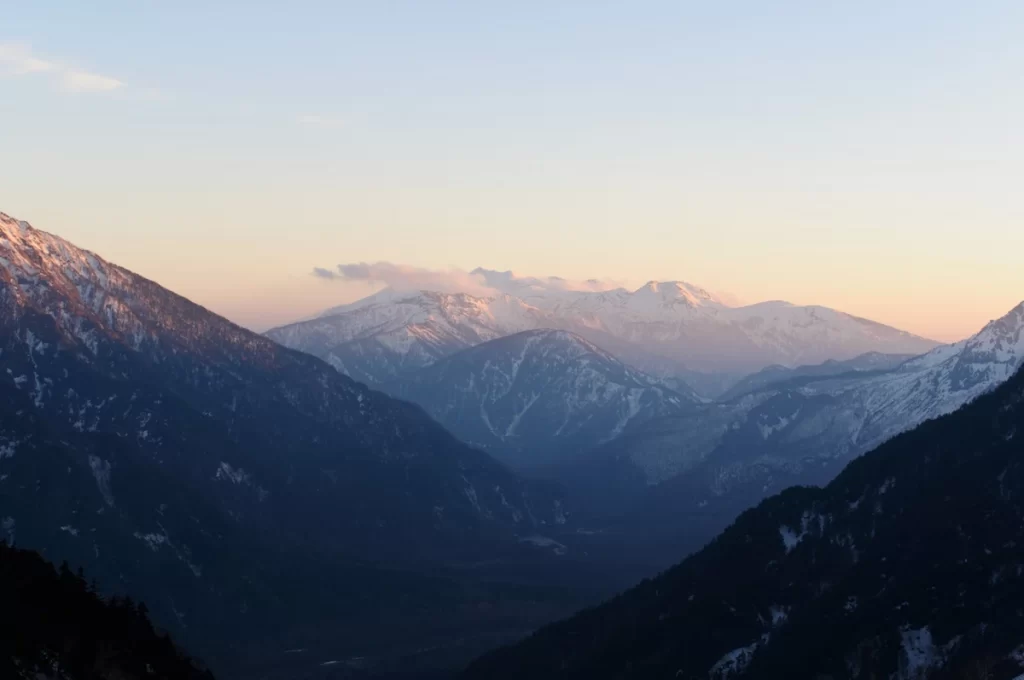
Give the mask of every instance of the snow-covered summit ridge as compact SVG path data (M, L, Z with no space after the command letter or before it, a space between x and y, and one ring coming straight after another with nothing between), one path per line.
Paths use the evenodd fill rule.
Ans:
M540 311L518 298L505 294L484 297L474 296L467 293L446 293L426 290L416 291L399 291L391 289L384 289L367 297L354 302L329 309L318 315L316 319L325 319L354 312L364 312L369 309L378 310L386 309L400 310L398 314L388 313L392 317L397 317L401 323L422 323L443 317L450 322L460 318L474 319L481 323L515 323L525 315L538 316Z
M91 284L99 288L106 288L112 275L118 275L116 269L94 254L74 246L57 236L35 229L27 222L18 220L4 213L0 213L0 265L12 276L17 277L23 292L43 278L65 280L80 285Z
M407 370L421 368L455 352L491 340L522 331L545 326L546 314L518 298L506 294L484 299L463 293L453 294L428 291L403 292L386 289L355 303L330 310L328 314L306 321L270 330L266 335L276 342L320 356L340 370L364 382L379 383L392 379Z
M542 277L522 277L510 271L496 271L478 268L470 273L478 277L497 294L505 294L520 297L541 308L557 307L583 297L606 294L611 300L634 296L646 302L640 303L655 307L683 302L694 307L708 305L728 307L724 299L698 286L682 281L651 281L636 289L631 289L617 283L595 279L574 282L556 276Z
M712 306L717 307L728 307L721 299L704 289L685 282L675 281L666 282L650 281L638 290L634 291L633 295L642 300L653 300L665 305L670 305L681 301L692 307Z
M1024 301L1001 317L990 322L979 332L966 340L936 349L920 357L910 360L902 367L905 372L917 369L930 369L936 371L942 378L936 382L945 392L952 393L960 391L987 390L1009 379L1024 362Z

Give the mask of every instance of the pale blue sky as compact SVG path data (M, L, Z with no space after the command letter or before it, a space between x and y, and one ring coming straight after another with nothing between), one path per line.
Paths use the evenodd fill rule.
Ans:
M259 328L301 316L355 294L353 288L312 279L310 269L342 262L386 260L428 268L485 266L577 278L604 277L633 282L676 278L731 292L748 301L777 298L832 306L943 339L966 335L1024 298L1024 125L1024 2L793 2L193 2L26 2L4 8L0 29L0 209L63 235L246 324Z

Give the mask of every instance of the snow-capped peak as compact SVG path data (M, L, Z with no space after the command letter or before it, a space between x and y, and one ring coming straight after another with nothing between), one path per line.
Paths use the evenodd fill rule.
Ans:
M949 372L952 389L960 389L983 382L998 384L1008 379L1021 365L1024 360L1024 301L1004 316L987 324L980 332L963 343L963 347L959 354L950 361L954 364Z
M320 356L338 369L364 382L378 383L393 379L405 370L419 368L458 351L486 341L545 325L546 314L517 297L501 293L487 298L461 293L441 293L430 291L400 292L386 289L358 302L333 309L318 318L270 330L265 335L281 344Z
M497 333L483 333L490 339L501 334L534 328L542 315L540 311L518 298L507 294L479 297L464 293L444 293L425 290L415 291L400 291L384 289L368 297L347 305L331 308L312 320L268 331L268 336L280 335L283 330L294 328L320 326L327 323L344 326L345 331L334 340L341 342L364 336L368 332L375 334L392 331L411 324L439 324L448 328L464 324L476 327L478 332L484 327L493 328Z
M94 354L105 337L141 352L145 346L154 352L190 350L234 359L242 355L278 356L279 349L274 343L253 334L146 279L50 233L33 228L27 223L0 213L0 321L15 321L28 307L51 317L70 342L78 342Z
M0 249L4 259L1 263L7 270L13 272L16 268L20 274L34 277L45 271L70 268L79 275L103 277L106 263L93 254L76 247L56 236L33 228L28 222L18 220L0 212Z
M651 281L633 293L634 297L641 301L651 300L659 302L663 305L673 305L682 302L692 307L710 306L726 306L723 302L707 290L685 282L677 281L663 282Z
M1006 339L1012 338L1012 342L1018 343L1022 341L1021 333L1024 328L1024 300L1002 317L989 322L972 340L984 337L996 337Z
M108 263L93 253L79 248L56 236L34 228L28 223L0 213L0 267L16 285L11 287L14 300L23 300L27 297L52 298L61 294L70 301L81 304L93 313L97 313L107 305L107 294L111 288L125 285L128 275L121 269ZM68 309L61 315L66 317Z

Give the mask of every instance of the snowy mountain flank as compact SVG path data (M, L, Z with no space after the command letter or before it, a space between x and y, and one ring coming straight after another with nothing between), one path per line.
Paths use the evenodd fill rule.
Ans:
M265 335L289 347L312 353L352 376L372 384L382 384L476 344L521 331L547 328L571 331L636 368L661 378L677 377L687 370L744 374L775 364L792 367L825 361L850 359L867 352L916 355L934 348L936 343L899 330L824 307L771 302L733 308L708 291L684 282L651 282L636 290L578 290L562 286L559 279L523 279L511 273L474 270L495 291L492 296L451 295L424 291L411 292L383 291L357 302L328 310L318 318L270 330Z
M252 642L287 627L310 628L312 616L327 616L338 627L364 609L365 599L405 616L439 592L457 603L463 591L438 579L397 574L370 564L454 564L551 553L523 540L566 522L560 495L546 486L524 481L486 454L462 444L417 407L368 389L312 356L289 349L239 327L148 280L0 212L0 538L80 566L110 590L124 590L146 600L157 623L193 641L204 654L223 652L235 636Z
M518 466L547 464L576 456L619 435L627 427L675 413L702 402L694 393L680 394L669 389L655 379L625 365L577 335L565 331L541 330L520 333L474 346L384 386L385 391L418 404L460 438Z
M732 399L652 421L627 431L580 461L581 469L565 470L563 479L602 479L600 502L604 511L617 497L623 508L640 506L632 520L644 525L658 517L686 518L671 528L673 546L687 540L696 548L740 513L773 493L796 484L822 484L831 480L854 458L921 423L949 414L1005 382L1024 363L1024 302L967 340L940 348L887 369L832 372L834 365L795 370L793 378L780 380Z
M265 336L288 347L319 356L340 371L372 386L394 379L406 371L422 368L463 349L510 334L543 326L546 316L543 312L510 295L485 299L463 294L447 294L424 291L411 293L384 290L357 302L328 310L315 319L270 330Z
M714 407L716 411L729 413L727 431L717 445L745 430L759 443L750 452L806 451L819 461L823 457L844 459L870 449L897 434L923 422L950 413L1007 380L1024 361L1024 302L1001 318L991 322L972 338L952 345L943 346L884 371L856 371L791 382L779 382ZM674 465L661 461L645 468L651 482L661 481L687 464L679 459ZM785 468L800 464L800 455L785 461ZM639 445L634 451L637 461L644 460Z

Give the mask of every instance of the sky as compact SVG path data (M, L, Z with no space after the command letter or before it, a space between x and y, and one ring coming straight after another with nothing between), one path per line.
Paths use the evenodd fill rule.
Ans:
M0 210L69 239L254 329L263 329L363 295L368 286L314 276L314 268L366 262L427 270L511 269L524 274L607 279L639 286L649 280L684 280L752 302L770 299L826 305L940 340L964 338L1024 299L1024 40L1024 3L1015 1L689 1L333 2L41 0L4 7L0 24Z

